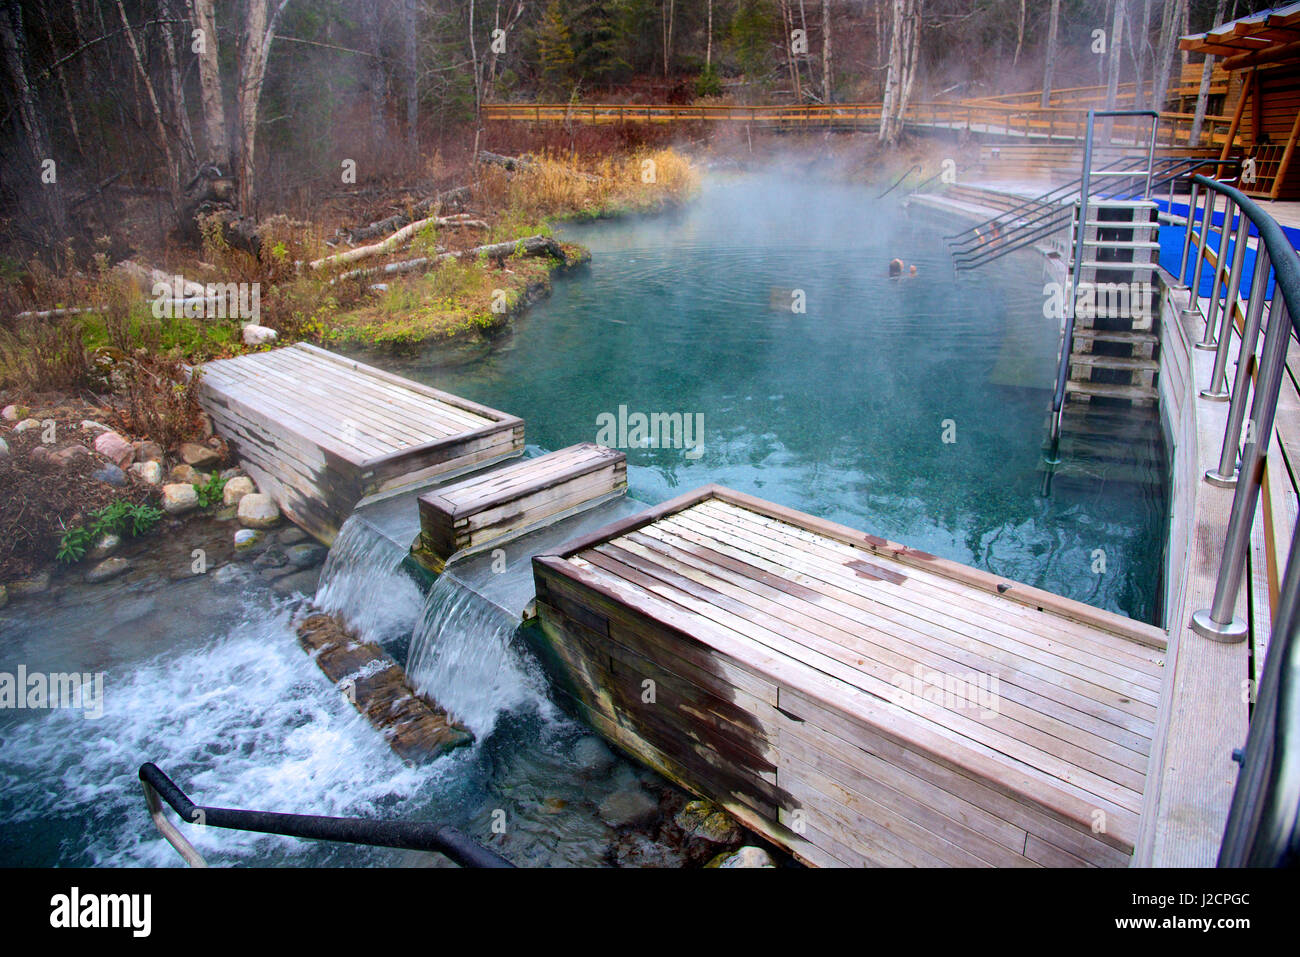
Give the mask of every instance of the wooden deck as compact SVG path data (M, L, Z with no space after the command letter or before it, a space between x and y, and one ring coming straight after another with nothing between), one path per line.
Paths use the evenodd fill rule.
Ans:
M741 820L813 865L1108 866L1128 864L1135 843L1164 677L1164 631L723 488L708 486L534 559L540 629L530 636L564 701L608 738L671 778L726 807Z
M523 422L519 418L422 385L302 342L293 346L212 362L203 367L200 401L260 489L273 496L287 517L328 544L359 500L441 476L451 475L523 452Z
M527 459L432 490L419 497L421 534L411 553L432 572L439 573L453 558L490 545L496 545L565 516L625 492L627 485L625 453L590 443L583 443L531 459Z

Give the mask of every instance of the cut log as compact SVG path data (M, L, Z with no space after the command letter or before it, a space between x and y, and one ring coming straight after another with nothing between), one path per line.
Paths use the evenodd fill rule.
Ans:
M469 197L469 187L462 186L435 194L413 205L409 209L386 218L360 227L339 230L339 237L349 244L366 241L389 234L411 222L416 218L425 216L431 211L439 213L452 208L460 210Z
M439 261L455 258L460 259L483 256L499 262L513 255L532 256L548 255L557 259L562 263L567 263L568 259L562 247L552 238L540 235L509 241L483 245L459 252L445 253L437 257Z
M309 268L315 270L331 265L344 264L390 252L411 240L424 227L432 225L443 228L490 228L486 221L469 219L460 216L454 217L431 216L411 223L395 232L382 242L327 256L309 263Z

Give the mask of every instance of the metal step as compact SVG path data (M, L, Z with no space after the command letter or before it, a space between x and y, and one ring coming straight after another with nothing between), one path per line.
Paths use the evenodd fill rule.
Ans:
M1063 462L1115 461L1159 467L1163 464L1163 455L1158 445L1150 440L1130 439L1124 436L1073 433L1067 434L1063 433L1058 444L1058 456Z
M1054 466L1040 460L1038 471L1052 473L1054 482L1063 481L1085 483L1091 486L1107 483L1115 483L1145 486L1162 486L1164 482L1163 468L1154 464L1084 461L1062 461Z

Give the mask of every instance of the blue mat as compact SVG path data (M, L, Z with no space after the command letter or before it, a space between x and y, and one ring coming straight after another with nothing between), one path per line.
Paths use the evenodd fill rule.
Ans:
M1184 226L1162 225L1159 230L1160 254L1160 265L1176 276L1181 265L1182 249L1186 231ZM1241 280L1239 295L1245 300L1253 280L1256 254L1255 250L1247 247ZM1216 210L1212 217L1212 226L1207 245L1217 253L1220 237L1218 229L1223 224L1224 214L1222 210ZM1208 297L1213 275L1213 268L1206 262L1202 266L1198 290L1198 296ZM1300 249L1300 229L1283 227L1294 248ZM1172 210L1174 215L1186 217L1188 208L1186 203L1173 203ZM1197 248L1193 245L1189 254L1187 269L1189 276L1183 278L1188 281L1195 262ZM1229 243L1227 253L1229 265L1235 252L1233 243ZM1161 210L1168 212L1171 205L1166 201L1156 201ZM1270 278L1268 296L1272 297L1274 282ZM1252 224L1249 236L1257 238L1258 234ZM1198 203L1196 222L1200 223L1201 207Z

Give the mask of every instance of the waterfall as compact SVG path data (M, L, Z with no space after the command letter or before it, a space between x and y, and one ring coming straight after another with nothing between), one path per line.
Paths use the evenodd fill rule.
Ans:
M444 572L429 591L413 636L406 670L413 685L475 733L480 742L490 734L500 714L529 705L549 713L540 677L528 668L512 640L520 623L460 581L451 571Z
M314 603L323 611L338 615L364 639L382 643L403 641L421 614L423 600L420 587L400 569L406 550L355 513L346 520L327 555Z

